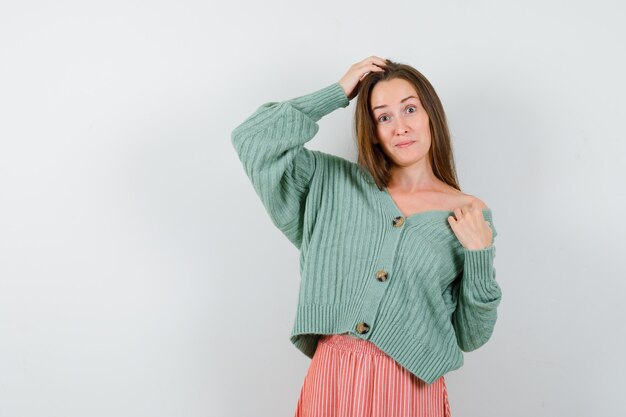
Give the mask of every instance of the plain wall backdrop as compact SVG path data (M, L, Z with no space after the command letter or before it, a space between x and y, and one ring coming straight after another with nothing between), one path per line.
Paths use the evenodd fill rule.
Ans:
M616 1L276 1L250 2L162 1L41 1L3 2L0 8L0 417L291 416L310 360L289 343L299 284L298 250L275 228L254 191L231 144L230 132L265 102L286 100L312 92L339 80L352 64L373 54L415 66L431 80L442 100L449 120L462 191L478 196L492 208L497 250L494 266L503 296L493 337L483 348L465 355L465 366L446 375L453 417L625 416L624 381L626 370L624 239L626 232L625 56L625 3ZM306 146L356 160L353 130L354 101L320 120L320 132Z

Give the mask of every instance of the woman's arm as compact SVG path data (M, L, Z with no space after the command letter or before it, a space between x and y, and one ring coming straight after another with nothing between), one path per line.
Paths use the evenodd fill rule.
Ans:
M319 129L317 122L324 116L341 107L348 107L350 99L355 96L361 79L366 73L384 71L385 61L379 57L371 56L351 66L344 76L338 81L318 91L283 102L269 102L262 105L240 125L231 132L231 140L255 189L275 225L281 230L299 250L302 242L304 211L306 199L317 164L316 158L320 158L323 153L307 150L303 144L312 139Z
M493 331L497 317L497 308L501 299L501 290L495 279L495 268L493 264L495 253L494 239L497 233L493 224L485 219L485 214L491 221L493 216L490 210L482 200L475 198L470 203L454 210L454 216L449 216L448 221L453 231L463 247L464 255L464 262L462 275L456 279L444 292L443 297L450 314L459 347L464 351L471 351L477 349L488 341Z
M443 295L449 311L460 349L467 352L477 349L486 343L491 336L497 319L497 308L501 300L501 290L495 279L496 273L493 263L495 255L495 246L491 245L485 249L477 250L464 249L465 255L464 268L461 276L452 283L446 290Z
M317 123L322 117L340 107L348 107L349 101L341 85L337 82L318 91L283 102L269 102L262 105L241 124L232 131L231 141L255 190L261 199L274 224L279 228L296 247L300 248L302 239L304 206L310 183L315 171L316 159L315 153L305 148L304 144L313 138L320 128Z

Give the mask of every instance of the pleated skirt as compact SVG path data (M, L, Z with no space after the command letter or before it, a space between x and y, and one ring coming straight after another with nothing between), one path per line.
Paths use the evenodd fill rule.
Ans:
M302 386L294 417L451 417L446 384L443 376L429 385L408 371L371 342L353 337L346 334L323 335L319 341Z

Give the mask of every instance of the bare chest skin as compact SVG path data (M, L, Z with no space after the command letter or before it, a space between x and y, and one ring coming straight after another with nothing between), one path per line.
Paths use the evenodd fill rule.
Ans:
M472 202L473 196L465 194L450 187L450 190L440 191L424 191L409 193L404 193L389 187L388 192L404 216L408 216L417 213L434 210L441 210L452 211Z

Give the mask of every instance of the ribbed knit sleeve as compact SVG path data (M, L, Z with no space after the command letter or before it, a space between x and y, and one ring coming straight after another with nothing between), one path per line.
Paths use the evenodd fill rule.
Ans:
M498 306L502 297L502 292L496 280L496 269L494 265L494 259L496 255L496 248L494 244L494 239L498 234L493 224L493 213L489 217L492 234L491 245L483 249L474 250L463 248L464 262L461 274L445 291L443 296L452 318L452 322L456 335L457 343L462 351L467 352L477 349L489 341L496 323Z
M465 257L462 278L454 282L448 290L447 298L451 298L452 306L456 306L452 315L452 321L458 344L461 350L467 352L475 350L485 344L491 336L497 319L497 309L502 297L501 289L496 281L496 271L494 266L495 248L493 244L487 248L476 250L463 249Z
M336 82L318 91L283 102L269 102L262 105L241 124L232 131L231 141L255 190L259 196L273 222L298 249L302 245L303 217L306 198L316 167L315 154L303 145L313 138L319 129L317 122L324 116L338 108L349 106L349 101L340 84Z

